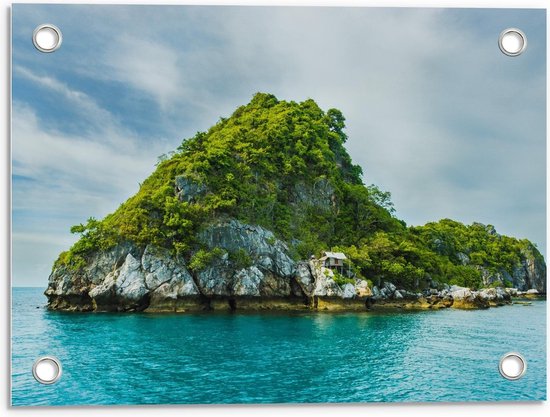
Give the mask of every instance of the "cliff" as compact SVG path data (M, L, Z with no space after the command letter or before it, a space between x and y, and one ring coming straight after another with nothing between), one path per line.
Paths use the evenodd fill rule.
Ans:
M344 116L337 110L322 111L311 99L301 103L280 101L270 94L257 94L249 104L238 108L230 118L222 119L208 131L184 141L174 153L162 157L152 175L144 181L137 193L103 220L92 219L71 229L81 238L54 263L46 292L50 309L92 311L186 311L216 309L361 309L397 306L407 308L480 308L508 303L513 292L499 287L546 292L546 263L531 242L499 235L491 226L476 224L467 226L449 219L419 227L408 227L395 216L389 193L363 184L361 168L353 164L345 149ZM339 267L326 267L319 255L331 248L346 255L345 263Z

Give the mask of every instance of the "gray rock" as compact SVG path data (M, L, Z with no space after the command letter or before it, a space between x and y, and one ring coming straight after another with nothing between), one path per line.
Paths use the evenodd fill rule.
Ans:
M489 307L490 293L482 293L470 290L471 289L459 287L450 293L453 300L453 307L469 309L474 308L485 308Z
M501 288L486 288L478 291L477 296L481 299L490 303L500 305L504 304L505 302L509 302L511 298L509 294L505 290Z
M368 282L364 280L358 280L360 279L356 280L355 289L356 295L359 297L368 297L372 295L374 295L372 290L368 287Z
M392 295L396 290L396 286L393 283L389 282L385 282L383 288L384 289L385 289L388 295Z
M51 275L46 293L52 307L58 306L79 309L132 310L146 308L148 301L163 306L163 300L172 300L184 298L247 296L286 297L291 295L291 279L296 276L296 265L288 254L288 247L269 231L257 226L243 224L235 220L225 220L213 224L199 236L208 249L223 248L225 252L193 276L186 267L185 262L168 250L150 246L142 250L130 243L120 244L106 251L98 252L88 259L85 268L77 273L64 267L57 268ZM297 278L306 294L314 292L315 280L306 263L301 265ZM181 192L189 196L202 192L201 188L180 177L176 182ZM252 264L244 268L231 258L230 253L244 251ZM339 287L327 281L326 293L342 295Z
M511 282L513 287L521 291L526 291L531 288L535 288L541 292L546 292L546 266L543 259L534 246L529 246L521 250L519 262L515 265L511 271L503 269L496 271L490 271L484 268L478 267L482 276L483 285L487 287L497 283L504 287L506 282Z
M196 273L196 282L201 293L207 296L228 296L232 295L233 283L235 272L234 268L230 265L227 254L224 254L221 258L214 260L212 264L204 269Z
M119 271L108 273L104 278L103 282L89 291L89 295L97 304L98 300L100 305L105 304L110 302L114 299L115 293L115 289L116 281Z
M350 283L346 283L342 288L342 292L341 297L345 299L348 299L355 298L356 294L355 286L354 285Z
M521 254L522 258L519 264L513 269L511 281L514 287L521 291L526 291L530 289L536 289L542 293L546 293L546 266L543 259L538 258L535 254L535 248L528 250L522 250Z
M328 211L333 207L335 199L334 189L327 179L318 179L312 187L301 182L296 183L291 192L291 199L294 204L310 206L323 211Z
M306 296L311 296L315 288L315 279L311 271L314 266L310 266L310 263L304 261L302 262L298 262L296 265L295 279L303 292Z
M459 300L471 298L473 296L472 291L468 288L453 286L451 289L451 294L454 299Z
M234 284L232 294L238 296L260 296L260 286L264 276L260 270L257 267L253 266L252 267L240 270L235 275L234 280Z
M123 299L132 302L138 302L149 292L145 285L145 276L141 267L141 263L130 254L128 254L124 263L120 269L116 283L116 294Z
M185 202L195 202L201 196L205 194L207 190L206 186L182 175L175 177L175 191L176 195L180 201Z
M342 297L343 293L342 289L336 283L332 278L332 274L330 270L323 268L317 267L314 269L315 283L315 288L313 292L314 297L315 296L338 297Z
M264 277L260 285L260 295L266 297L287 297L291 295L291 278L287 277L282 277L272 272L268 271L262 271Z
M505 270L503 269L499 271L495 272L490 271L484 268L478 268L481 272L483 285L487 287L496 285L495 284L502 286L506 285L504 283L508 281L509 282L513 281L513 277Z
M228 220L219 222L209 227L200 234L200 239L209 249L222 248L230 252L235 252L243 249L252 259L254 264L264 270L269 271L278 276L289 278L294 275L295 267L295 263L288 254L289 249L285 243L275 238L274 233L259 226L245 224L235 220Z
M145 273L145 284L149 291L159 299L163 294L166 298L174 299L177 298L198 296L200 293L191 275L185 266L184 262L180 261L172 256L170 252L164 249L155 248L148 246L145 250L141 261L143 269Z
M516 288L504 288L505 292L509 294L510 296L514 297L518 295L518 289Z
M385 281L382 287L369 288L367 281L360 279L341 286L334 281L332 271L321 267L316 260L296 262L291 258L289 248L270 231L258 226L245 224L233 219L218 219L199 234L198 238L204 247L210 250L221 248L220 256L200 271L189 272L184 259L167 250L150 245L145 248L126 242L104 251L99 251L86 258L86 265L76 272L65 266L56 267L50 276L46 293L50 307L62 309L134 311L144 309L150 302L160 309L164 306L176 309L202 305L208 308L211 299L227 297L295 297L304 299L313 297L366 298L370 300L393 299L417 300L423 297L431 302L448 305L454 302L458 308L474 308L503 303L526 290L530 296L546 291L546 271L544 262L535 248L523 250L521 260L511 274L505 271L490 272L480 268L485 283L512 281L516 289L489 288L476 292L466 288L431 282L433 288L426 290L423 295L397 289L393 283ZM176 181L182 201L191 202L205 192L205 188L182 177ZM323 184L326 195L318 197L308 196L297 188L296 203L325 206L332 204L329 185ZM459 254L462 263L466 262L465 254Z
M467 265L470 263L470 259L467 254L460 252L458 252L457 251L456 256L459 262L463 265Z

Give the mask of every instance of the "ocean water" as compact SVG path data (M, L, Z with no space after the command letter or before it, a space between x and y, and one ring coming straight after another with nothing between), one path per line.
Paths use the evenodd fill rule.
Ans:
M516 305L480 311L443 310L439 311L379 313L219 314L165 315L49 312L44 307L46 300L39 288L15 288L12 293L12 403L17 406L46 405L121 404L366 402L546 400L546 301L535 301L531 306ZM43 355L54 355L62 361L64 375L55 385L45 386L34 381L31 370L34 360ZM497 362L503 354L510 351L522 352L528 363L527 375L515 382L500 377Z

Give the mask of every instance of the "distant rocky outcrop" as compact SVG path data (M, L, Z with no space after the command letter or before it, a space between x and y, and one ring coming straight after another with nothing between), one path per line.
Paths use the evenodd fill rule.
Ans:
M513 267L512 274L502 268L496 272L492 272L487 269L481 268L482 278L484 286L490 286L495 283L502 284L507 282L511 283L513 287L521 291L527 291L530 289L535 289L539 292L546 293L546 266L542 258L536 257L534 251L525 249L521 251L521 260Z

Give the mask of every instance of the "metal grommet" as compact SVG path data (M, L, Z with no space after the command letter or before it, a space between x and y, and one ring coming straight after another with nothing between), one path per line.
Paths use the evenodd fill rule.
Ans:
M62 41L62 34L59 28L52 24L42 24L35 28L33 32L32 40L35 47L38 50L45 53L49 53L53 52L58 49L61 45Z
M498 44L500 49L504 54L509 56L514 57L518 56L524 52L527 46L527 40L526 36L520 29L514 28L508 28L501 32L499 37Z
M46 356L40 358L36 360L33 366L32 371L34 377L39 383L47 385L53 384L59 380L62 374L62 367L60 362L57 358L50 356Z
M499 370L501 375L505 378L509 380L517 380L521 378L525 373L527 369L527 362L521 354L515 352L511 352L506 354L500 359L499 366Z

